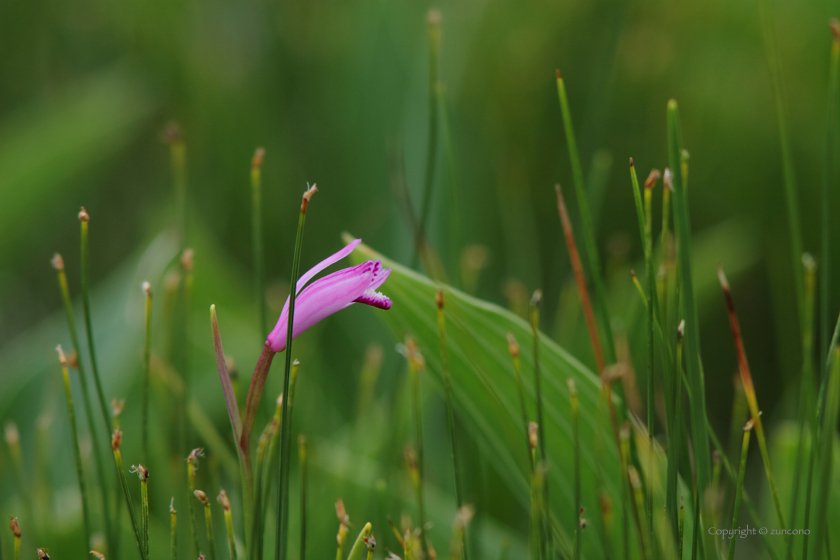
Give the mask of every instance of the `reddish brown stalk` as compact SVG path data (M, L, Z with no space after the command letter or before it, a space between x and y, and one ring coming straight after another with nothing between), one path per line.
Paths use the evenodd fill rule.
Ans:
M574 274L577 285L592 346L598 372L603 381L605 370L604 359L598 335L597 328L582 266L576 245L572 228L566 209L560 186L558 183L555 187L559 212Z
M251 434L256 416L256 412L260 403L267 375L269 371L275 352L271 349L270 344L266 342L257 362L246 399L245 414L243 419L239 445L247 462L250 463L250 444Z
M718 275L721 286L723 290L728 310L729 318L735 344L740 374L745 393L753 416L757 418L757 401L745 350L738 320L729 284L720 264L718 266Z

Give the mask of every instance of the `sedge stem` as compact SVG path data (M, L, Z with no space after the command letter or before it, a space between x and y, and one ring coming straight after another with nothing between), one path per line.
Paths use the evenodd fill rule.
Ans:
M744 431L740 463L737 482L733 515L731 528L734 535L738 524L739 514L741 505L744 479L752 425L752 419L744 426ZM728 560L733 560L735 550L735 546L737 539L731 537L729 547Z

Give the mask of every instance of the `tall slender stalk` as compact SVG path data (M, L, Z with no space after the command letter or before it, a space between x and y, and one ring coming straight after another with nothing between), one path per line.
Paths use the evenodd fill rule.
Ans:
M833 37L830 57L827 120L826 148L822 189L821 218L821 251L822 255L820 313L820 350L824 355L827 351L830 302L830 277L829 273L831 257L830 244L831 204L831 188L834 181L837 124L838 75L840 75L840 22L834 17L831 22L831 29Z
M178 555L177 532L177 513L174 507L174 497L172 497L170 504L170 546L171 554L170 556L171 560L177 560Z
M422 257L426 236L426 228L431 206L432 195L434 184L437 155L439 111L438 107L439 79L438 73L441 36L441 14L437 9L431 9L427 16L429 47L429 106L428 141L424 182L424 187L420 218L415 238L415 253L413 259L412 267L416 266L418 259Z
M805 285L805 319L803 323L802 339L803 353L802 378L800 383L799 408L798 412L799 434L793 477L790 517L791 523L795 523L801 486L802 467L805 456L806 431L811 428L810 447L814 446L818 436L817 431L816 416L812 413L815 409L813 349L813 327L816 275L816 262L811 255L806 253L802 257ZM810 485L812 480L813 454L809 454L806 477L806 502L803 525L803 530L807 529L810 512ZM788 539L787 558L793 559L793 539ZM805 549L807 551L807 535L804 535Z
M729 317L737 352L740 374L756 431L758 441L777 515L780 526L783 530L786 525L778 492L773 474L757 401L739 325L729 285L721 266L718 266L718 272L719 280L724 293L728 309Z
M599 254L595 240L595 234L586 195L583 174L563 79L558 69L556 75L558 95L572 172L578 206L582 224L584 244L589 262L589 270L594 287L601 317L603 339L605 343L605 358L608 363L614 363L616 354L611 328L610 316L607 304L606 290L604 285L599 262Z
M648 529L648 537L651 548L651 553L655 558L656 552L653 531L653 499L652 482L654 438L654 326L654 306L657 299L652 244L652 192L656 179L645 181L644 198L645 221L644 226L644 249L648 290L648 330L647 334L648 350L647 401L647 426L649 439L648 444L649 452L646 473L646 500L645 504Z
M301 528L300 543L300 553L299 560L305 560L306 556L307 516L308 466L307 451L307 444L305 435L301 433L298 438L299 467L300 473L300 524Z
M149 282L143 282L142 287L145 297L145 335L143 355L144 364L142 402L142 411L141 416L142 420L142 458L148 465L149 457L149 437L148 433L149 413L149 394L150 372L151 344L152 302L152 292Z
M529 464L531 474L533 474L534 464L533 447L531 446L529 432L529 422L527 412L525 396L524 384L521 372L520 350L517 341L512 333L507 333L508 343L508 348L512 358L514 372L516 379L519 397L522 416L522 427L524 431L526 447L528 451Z
M267 307L265 295L265 261L263 243L262 210L262 191L261 168L265 152L264 148L258 147L252 159L251 172L252 218L251 216L253 261L254 273L254 285L255 297L258 309L259 327L258 331L262 335L262 340L266 339L268 334L267 329Z
M150 517L148 493L148 484L149 472L142 464L136 466L132 465L130 472L137 474L141 484L141 533L143 549L147 558L149 554L149 521Z
M840 347L834 350L831 370L823 407L822 423L819 443L818 486L815 510L816 515L815 524L815 559L820 560L823 556L823 543L828 537L827 515L831 484L833 451L833 443L836 435L838 418L840 411Z
M79 379L82 391L84 408L92 443L92 453L94 457L98 479L100 481L104 523L106 534L109 534L110 524L110 505L109 494L106 483L103 479L105 471L102 461L103 453L100 439L94 423L94 410L90 400L90 396L87 383L87 378L81 356L81 348L76 330L71 298L62 256L56 252L51 262L57 273L59 285L64 305L71 340L76 357L75 363L79 373ZM110 422L106 421L106 430ZM107 410L103 413L107 416Z
M441 345L441 354L442 376L444 383L444 391L448 434L449 432L451 459L453 466L456 496L456 507L459 512L463 506L463 497L461 485L461 474L456 434L455 418L448 358L445 324L444 303L444 295L442 289L437 292L436 299L437 311L437 319ZM461 556L463 560L467 560L468 556L466 541L466 526L460 535L461 543Z
M10 525L10 529L13 535L14 541L14 549L13 560L20 560L20 549L21 531L19 523L17 517L11 517Z
M575 535L574 560L580 560L581 556L581 546L582 532L581 523L579 519L582 513L581 502L581 477L579 423L579 399L574 381L573 379L567 379L570 396L570 403L572 423L574 463L574 496L575 514L574 518L578 520L575 527Z
M783 175L791 243L792 269L796 294L797 311L801 329L804 318L804 281L799 261L803 251L802 236L796 180L793 157L788 134L785 111L785 98L781 70L781 65L768 8L763 0L759 5L759 9L764 45L769 67L782 159ZM825 354L827 346L827 317L823 326L821 317L820 341L820 351ZM827 278L828 271L824 266L823 273Z
M418 516L421 546L428 558L428 546L425 529L426 521L424 490L424 457L423 424L419 380L420 374L425 368L425 362L414 339L408 336L401 350L407 360L409 367L412 407L415 427L416 469L416 475L413 479L418 509ZM407 454L410 471L412 468L412 462Z
M120 448L122 440L122 432L119 430L115 430L112 436L112 449L119 478L127 505L134 534L141 560L148 560L140 528L137 522L137 518L130 492L125 476Z
M84 472L75 413L75 409L70 382L68 362L60 345L56 347L61 365L71 434L73 443L73 449L78 482L82 503L83 524L84 526L86 547L91 545L91 541L92 529L89 506L89 500L86 487ZM19 540L19 533L17 537Z
M200 490L195 490L194 493L195 497L203 504L205 523L208 545L208 560L216 560L214 533L212 519L212 513L209 500L204 492Z
M361 556L366 547L366 542L371 534L372 526L368 521L363 527L348 555L347 560L361 560Z
M176 221L178 229L180 250L182 252L187 248L187 194L186 171L186 152L183 131L177 123L171 121L164 132L164 142L170 146L170 159L176 210Z
M290 444L291 436L289 407L283 407L280 430L280 457L278 493L278 510L275 551L276 560L285 560L287 552L288 516L288 498L290 459ZM310 199L318 188L314 185L305 191L302 198L293 262L290 284L289 306L285 358L284 385L283 394L289 394L292 361L291 356L293 337L293 326L296 295L296 287L299 274L300 259L306 213Z
M200 542L198 536L198 522L194 502L191 498L194 494L196 490L196 477L195 473L198 466L198 461L199 457L203 456L203 449L197 447L189 455L187 459L187 482L188 494L187 499L189 512L190 530L194 546L194 556L198 556L201 552Z
M231 507L230 501L224 489L221 489L217 499L223 508L227 535L231 560L237 560L236 546Z
M90 217L83 206L78 215L80 223L80 259L81 295L86 334L94 382L106 433L108 432L111 421L99 373L98 362L94 343L90 305L89 263L88 250L88 228ZM110 492L107 481L103 479L101 485L101 490L103 494L103 522L106 539L110 549L115 551L113 556L115 560L117 556L111 525L111 517L109 505L111 501ZM101 472L100 476L105 477L105 473ZM96 437L92 431L91 438ZM77 354L80 349L76 348Z
M738 525L739 514L742 500L743 485L745 474L750 439L750 435L753 425L752 419L745 424L741 453L740 464L736 489L734 508L731 527L733 536ZM735 546L737 539L733 537L730 537L728 560L733 560L734 556Z
M674 221L678 250L682 314L685 321L685 336L684 340L687 371L687 376L692 397L690 404L691 428L696 469L697 491L700 495L704 495L710 483L710 455L708 445L708 434L706 418L704 373L701 360L698 313L697 312L691 265L691 231L688 207L687 192L684 187L682 173L674 172L672 176ZM680 169L682 148L681 132L677 102L673 99L668 102L667 111L669 155L669 165L672 170Z
M540 452L543 468L546 474L543 484L543 533L547 558L552 558L554 554L553 549L553 535L550 522L551 515L550 510L549 487L548 475L549 463L546 448L546 440L544 428L542 393L541 389L542 379L539 356L540 344L539 321L539 308L542 298L541 290L536 290L530 301L530 324L532 333L533 345L534 377L539 435Z

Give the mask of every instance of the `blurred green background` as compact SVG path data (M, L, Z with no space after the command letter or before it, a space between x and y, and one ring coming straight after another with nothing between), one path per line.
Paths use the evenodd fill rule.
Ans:
M139 386L142 341L141 280L149 279L162 295L165 269L177 248L169 154L160 137L167 121L180 122L187 144L190 246L197 251L192 335L194 396L224 435L229 427L213 360L207 309L216 303L227 353L235 358L246 385L261 346L251 281L249 161L257 145L267 149L263 171L265 239L269 302L275 318L287 293L299 199L307 181L319 186L307 224L302 267L307 268L341 247L340 233L346 230L393 259L410 265L414 248L392 168L401 157L415 210L421 205L428 128L428 9L437 6L443 15L440 72L450 124L442 133L428 232L455 285L462 284L459 262L465 246L486 246L487 262L474 289L477 296L517 310L536 287L546 294L542 328L584 362L593 365L558 220L553 185L559 181L571 199L571 178L553 72L560 68L566 81L618 329L626 331L636 370L644 371L644 331L636 327L640 308L627 271L642 258L626 161L632 155L641 176L666 164L665 103L672 96L680 101L685 145L691 154L690 201L698 249L703 354L712 426L727 434L736 360L714 266L720 259L730 273L761 406L770 424L787 416L786 384L799 370L799 348L778 135L757 3L451 3L144 3L140 4L8 2L0 5L0 352L0 418L19 424L31 486L42 480L61 491L53 505L67 534L79 530L69 440L54 344L70 346L50 258L56 250L64 255L73 293L78 295L78 208L84 204L90 214L94 322L106 394L129 399L124 419L128 449L139 412L131 397ZM332 503L341 495L359 528L375 494L340 465L358 407L359 374L367 346L377 342L385 350L376 399L395 403L405 377L404 363L375 310L356 306L323 322L301 338L295 352L303 364L295 422L313 441L311 554L331 554L336 526ZM806 249L818 254L819 196L825 150L829 17L840 13L838 3L770 3L782 68ZM480 502L478 524L522 543L528 516L510 501L491 467L472 451L470 491ZM429 479L444 497L451 493L442 404L430 398L427 415ZM22 503L13 478L0 479L0 514L16 513ZM165 547L168 496L176 492L163 481L151 491ZM50 460L39 463L39 418L53 418L46 442ZM154 403L159 437L166 435L165 400ZM280 393L281 367L275 363L266 395ZM381 455L401 466L402 440ZM10 472L5 450L0 469ZM405 414L404 440L412 433Z

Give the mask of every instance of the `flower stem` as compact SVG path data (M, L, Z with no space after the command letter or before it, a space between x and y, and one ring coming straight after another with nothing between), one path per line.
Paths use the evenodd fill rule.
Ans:
M524 431L525 441L529 463L530 473L533 474L534 468L534 459L529 431L529 423L526 404L524 384L521 372L520 350L517 341L512 333L507 333L508 343L508 348L512 358L514 372L516 378L519 397L522 416L522 428Z
M539 325L539 307L543 293L536 289L530 301L530 323L533 340L533 353L537 416L539 435L539 444L542 467L545 474L542 486L543 493L542 516L543 514L542 528L543 548L545 552L546 558L553 558L553 541L550 520L550 507L548 473L549 466L546 445L545 431L543 417L543 409L541 385L541 377L539 355L540 342Z
M224 511L224 516L226 528L231 560L237 560L237 555L235 538L235 534L233 526L232 514L230 501L227 496L226 492L222 489L217 499L222 506Z
M423 197L419 224L415 236L415 253L413 259L412 268L416 266L418 259L422 257L423 247L426 237L425 231L430 210L434 184L437 153L439 112L438 108L439 80L438 72L441 37L441 16L439 11L431 9L427 16L429 44L429 122Z
M177 560L178 555L177 534L177 513L174 507L174 497L172 497L170 504L170 538L171 560Z
M307 444L304 434L300 434L298 440L299 446L299 466L301 479L300 482L300 490L301 494L300 501L300 523L301 527L300 546L300 560L305 560L306 556L306 542L307 520L307 484L308 480L307 465Z
M437 311L437 319L441 344L441 362L444 387L447 424L450 442L451 459L453 466L456 496L456 507L459 512L463 506L463 497L460 479L461 475L457 442L451 383L449 368L445 326L444 301L443 290L439 290L436 297ZM461 556L463 560L467 560L466 531L466 525L460 534L461 544Z
M574 477L575 485L574 496L575 516L576 520L581 514L581 475L579 427L579 399L574 381L572 378L567 380L570 396L570 403L572 422L573 439L574 445ZM576 523L575 534L574 559L580 560L581 556L581 544L582 534L581 522Z
M144 548L140 530L137 522L137 518L127 482L125 477L123 464L120 449L122 438L122 431L115 430L112 437L112 447L115 463L120 481L128 508L134 534L141 560L147 560L148 558Z
M290 467L290 443L291 437L290 414L290 406L282 409L280 432L280 450L278 496L278 511L275 546L275 560L285 560L287 555L289 473ZM302 199L291 274L286 345L285 353L284 387L283 394L288 395L291 375L293 332L295 304L297 293L296 287L299 274L300 259L306 213L309 201L313 194L318 190L314 185L305 191Z
M150 373L151 343L152 307L152 294L149 282L144 282L142 286L145 296L145 335L143 355L144 365L142 399L142 410L141 414L142 428L142 460L148 464L149 458L149 449L148 445L149 439L148 431L149 415L149 395Z
M73 449L79 487L82 503L83 522L85 533L85 543L86 547L91 546L91 536L92 532L89 505L89 500L86 487L76 419L75 409L70 382L68 363L60 345L58 345L57 350L62 369L62 372L71 434L73 442Z
M581 216L584 242L589 263L591 278L595 286L595 291L601 317L605 345L605 358L608 363L614 363L616 356L606 295L599 262L599 255L596 244L593 223L586 196L583 174L563 79L558 69L556 75L558 96L572 171L579 211Z
M194 493L195 497L203 504L205 523L208 545L208 560L216 560L215 546L214 533L212 519L212 513L209 500L204 492L200 490L195 490Z
M53 267L57 270L58 281L64 304L71 340L77 359L76 359L83 399L84 407L93 448L92 452L101 486L101 493L103 509L103 519L106 535L109 535L110 523L110 505L109 492L106 483L103 479L105 471L102 461L103 457L100 438L94 424L94 410L91 404L83 362L81 358L81 350L75 325L71 299L63 262L60 255L56 254L52 261ZM107 431L110 422L106 422ZM108 413L105 411L106 419Z
M263 148L257 148L252 160L251 171L252 217L251 223L252 229L252 241L254 276L254 287L259 319L259 331L263 340L267 339L267 308L265 294L265 269L262 218L262 207L261 168L265 151Z
M78 216L80 221L80 240L81 296L86 333L94 383L106 432L108 431L111 421L99 373L97 356L94 343L90 305L89 261L88 254L88 235L89 215L83 206ZM111 500L107 482L103 479L102 483L103 503L105 508L103 512L103 522L106 539L110 550L114 550L113 557L116 558L116 547L111 526L111 517L108 505ZM105 476L103 471L100 476ZM92 432L91 437L95 437Z
M194 545L194 556L198 556L201 552L197 528L198 522L194 503L190 496L194 495L196 490L195 483L195 473L197 466L198 459L203 453L203 449L196 448L189 455L187 461L188 501L190 529Z
M737 527L742 498L743 487L751 430L753 426L752 420L749 420L745 426L744 431L739 471L738 475L735 498L734 508L731 527L733 535ZM733 560L734 556L736 539L731 537L729 547L728 560Z

